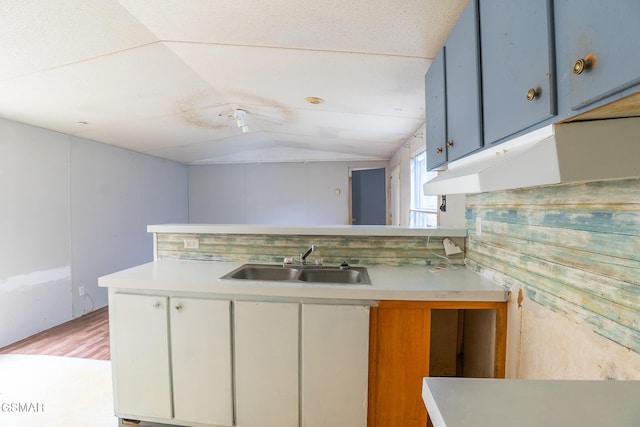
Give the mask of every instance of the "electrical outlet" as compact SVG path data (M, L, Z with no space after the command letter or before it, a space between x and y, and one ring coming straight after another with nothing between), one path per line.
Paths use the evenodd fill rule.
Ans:
M476 237L480 237L482 234L482 220L480 216L477 216L476 219L476 226L475 233Z
M79 296L84 296L85 294L85 288L84 286L80 286L78 289Z
M183 239L184 243L184 248L187 249L198 249L199 247L199 239L197 238L185 238Z

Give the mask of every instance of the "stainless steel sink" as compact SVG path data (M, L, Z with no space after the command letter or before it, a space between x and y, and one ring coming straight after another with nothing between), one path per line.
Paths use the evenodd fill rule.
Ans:
M222 278L253 280L280 281L284 281L295 280L300 270L293 268L284 268L280 265L246 264L226 275Z
M362 267L351 267L347 268L309 265L305 265L285 266L273 264L245 264L221 277L224 279L229 279L263 281L274 281L304 283L327 284L370 285L370 280L366 268Z
M323 268L319 269L305 269L300 272L297 279L306 282L329 283L365 284L370 283L366 273L366 269L358 267L354 267L342 270L334 267L327 269Z

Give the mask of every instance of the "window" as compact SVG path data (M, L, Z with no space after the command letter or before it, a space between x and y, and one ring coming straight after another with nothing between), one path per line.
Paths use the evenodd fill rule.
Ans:
M437 172L427 172L426 165L426 149L413 156L411 160L411 194L410 217L410 226L419 227L434 227L438 225L438 196L425 196L423 193L423 184L437 175Z

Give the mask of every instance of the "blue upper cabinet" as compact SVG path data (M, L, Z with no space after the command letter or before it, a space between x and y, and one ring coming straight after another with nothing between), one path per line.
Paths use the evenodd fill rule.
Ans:
M445 43L446 95L447 111L446 115L447 123L447 161L454 161L483 147L482 122L481 82L479 54L479 27L478 4L477 0L471 0Z
M471 0L426 76L427 169L432 170L481 149L555 122L637 116L640 102L640 0Z
M480 26L484 128L485 145L491 144L554 116L557 112L556 98L554 44L551 0L480 0Z
M558 81L558 89L561 100L561 110L565 117L586 111L591 106L640 82L640 0L556 0L554 3L555 15Z
M427 169L431 170L443 164L460 158L483 147L480 68L479 54L478 5L477 0L471 0L440 52L430 67L425 78L427 165Z
M425 77L425 114L426 116L427 170L431 170L446 163L446 141L447 137L446 130L446 122L445 69L445 48L443 47L432 63Z

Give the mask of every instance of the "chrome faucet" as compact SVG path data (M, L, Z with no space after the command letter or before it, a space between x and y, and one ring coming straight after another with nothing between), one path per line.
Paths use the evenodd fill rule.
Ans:
M304 254L300 254L299 259L300 264L303 265L306 263L306 259L309 255L311 252L315 251L315 245L311 245Z

